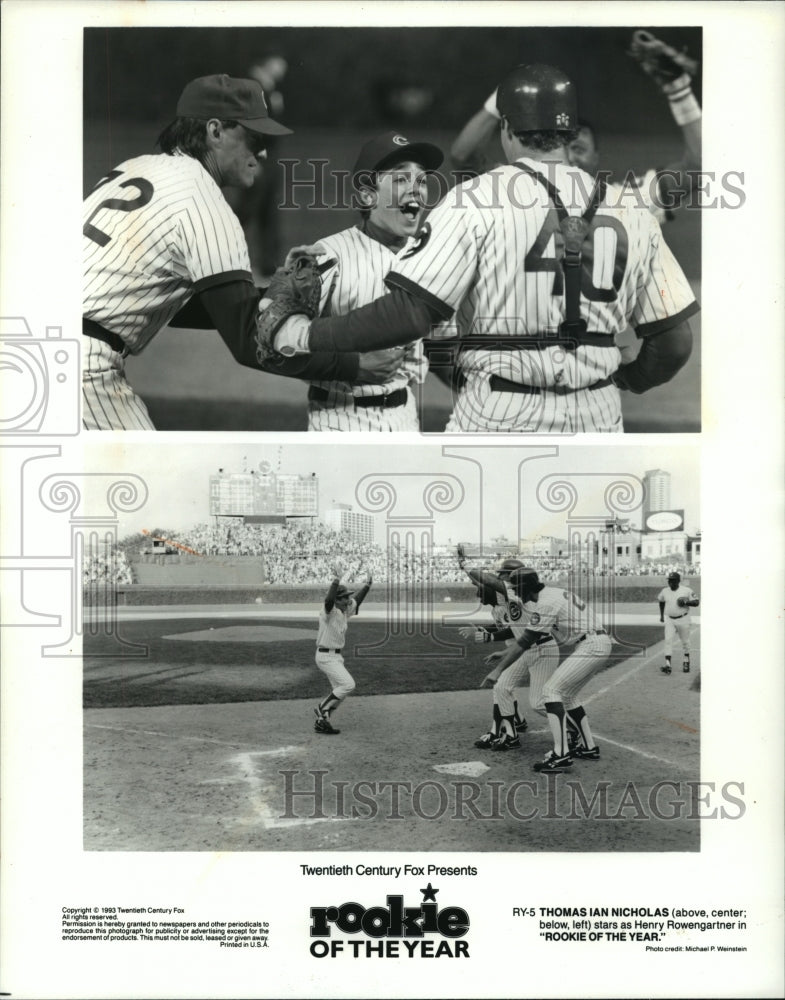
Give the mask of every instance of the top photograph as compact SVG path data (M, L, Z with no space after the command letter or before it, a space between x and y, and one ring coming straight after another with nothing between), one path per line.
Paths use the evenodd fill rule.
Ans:
M378 432L469 434L695 433L701 431L701 205L744 198L737 185L702 171L701 28L633 25L628 27L288 28L89 28L84 31L83 165L82 424L85 431Z

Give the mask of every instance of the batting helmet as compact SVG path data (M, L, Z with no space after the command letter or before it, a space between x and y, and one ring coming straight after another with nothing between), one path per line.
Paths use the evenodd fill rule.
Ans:
M497 94L497 110L515 132L556 130L565 131L578 127L577 99L574 86L569 78L558 68L543 64L519 65L508 74L499 86Z
M512 558L508 558L503 561L498 571L498 576L508 577L515 570L524 568L524 563L518 559Z
M539 579L537 572L531 568L523 567L513 571L510 577L510 583L519 595L529 593L537 593L544 589L545 585Z

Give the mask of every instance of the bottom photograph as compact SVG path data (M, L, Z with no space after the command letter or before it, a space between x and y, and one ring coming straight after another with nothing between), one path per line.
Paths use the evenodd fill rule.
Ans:
M86 449L83 503L90 516L71 527L81 537L84 739L84 849L88 851L278 851L679 852L700 850L701 551L699 457L694 446L384 445L225 443L212 438L189 444L92 444Z

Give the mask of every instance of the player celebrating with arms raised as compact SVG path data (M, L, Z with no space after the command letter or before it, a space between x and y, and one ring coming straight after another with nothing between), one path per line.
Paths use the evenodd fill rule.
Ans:
M367 572L365 585L355 592L350 591L340 583L340 573L336 571L335 576L325 597L323 608L320 612L317 639L316 665L327 677L331 685L331 691L314 710L316 717L314 728L317 733L336 736L340 731L331 725L330 716L355 688L355 681L345 666L342 651L344 646L349 617L356 615L372 584L372 576Z

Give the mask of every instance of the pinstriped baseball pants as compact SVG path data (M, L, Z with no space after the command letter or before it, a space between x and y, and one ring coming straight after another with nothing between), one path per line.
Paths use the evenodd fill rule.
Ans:
M82 419L83 427L88 430L156 430L145 405L126 380L124 357L108 345L93 337L84 336L85 348L83 355L82 388L83 406Z

